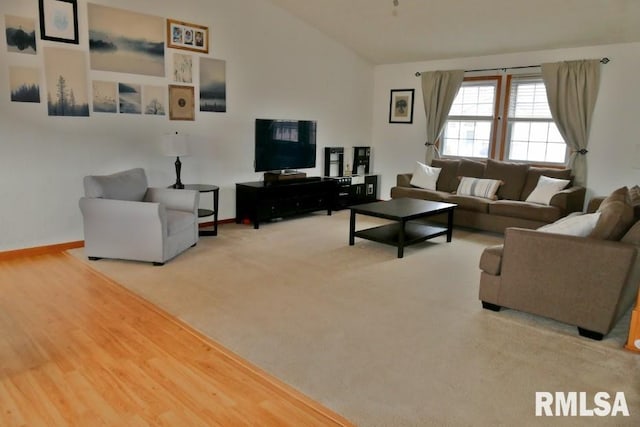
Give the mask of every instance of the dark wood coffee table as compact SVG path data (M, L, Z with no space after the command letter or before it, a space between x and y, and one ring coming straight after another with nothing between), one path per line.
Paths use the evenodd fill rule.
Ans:
M458 205L448 203L427 201L409 198L399 198L395 199L352 206L350 216L349 245L353 246L357 237L398 247L397 257L402 259L404 252L404 247L424 241L431 238L446 234L448 243L452 238L454 208ZM356 214L371 216L396 221L393 223L356 231ZM446 212L448 218L446 227L417 222L409 222L417 219L421 219Z

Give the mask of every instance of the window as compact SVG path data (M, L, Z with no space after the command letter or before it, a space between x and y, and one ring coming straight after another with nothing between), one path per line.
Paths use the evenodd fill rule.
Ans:
M511 83L510 99L508 113L508 125L506 142L507 146L508 160L553 163L565 163L567 151L567 147L552 118L549 107L544 83L541 77L525 78L513 79Z
M456 156L488 158L495 132L496 101L498 98L500 77L471 79L462 84L452 105L441 140L441 151L444 156Z
M540 164L566 164L568 149L551 116L544 83L541 76L528 76L508 75L504 82L500 76L472 77L466 78L456 96L440 139L440 153L446 157L463 157L492 158ZM506 89L507 96L500 98L501 89ZM498 111L503 112L503 117L498 117ZM502 125L498 128L498 122L502 119Z

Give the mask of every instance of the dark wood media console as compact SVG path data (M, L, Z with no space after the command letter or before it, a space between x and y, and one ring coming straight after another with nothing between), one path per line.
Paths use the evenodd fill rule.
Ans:
M248 219L253 223L255 229L259 228L260 222L321 210L327 210L327 215L331 215L332 204L336 191L336 181L330 178L311 177L271 183L260 181L240 183L236 183L236 224Z

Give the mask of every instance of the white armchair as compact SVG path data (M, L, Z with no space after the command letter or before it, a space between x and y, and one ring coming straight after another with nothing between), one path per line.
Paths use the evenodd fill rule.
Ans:
M84 177L85 196L79 202L84 224L85 254L92 260L103 258L112 258L152 262L156 265L162 265L180 253L196 244L198 240L198 215L199 195L197 191L162 188L148 188L147 179L143 169L137 168L109 175Z

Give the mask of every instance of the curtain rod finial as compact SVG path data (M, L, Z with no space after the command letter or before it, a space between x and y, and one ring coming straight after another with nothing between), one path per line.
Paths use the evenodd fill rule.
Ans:
M421 73L420 72L416 72L415 75L416 77L420 77L421 75Z
M605 58L602 58L600 62L604 64L606 64L611 61L609 59L608 57L603 57Z

